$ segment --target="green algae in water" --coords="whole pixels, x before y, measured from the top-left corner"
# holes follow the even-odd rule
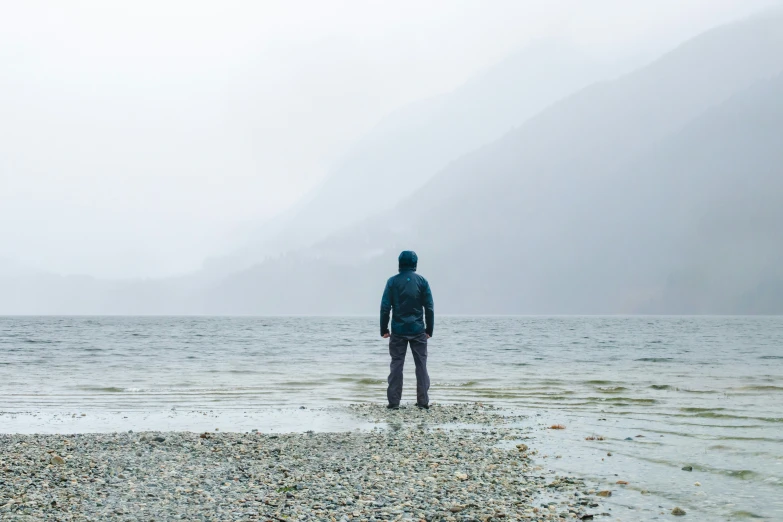
[[[628,389],[628,388],[621,386],[617,386],[615,387],[607,387],[609,388],[598,387],[597,390],[602,393],[606,393],[608,394],[615,393],[619,393]]]
[[[589,399],[598,403],[608,403],[613,404],[620,403],[635,404],[644,405],[655,404],[659,402],[656,399],[648,398],[616,397],[589,397]]]
[[[361,385],[379,385],[386,384],[386,380],[378,379],[364,378],[358,380],[357,383]]]
[[[514,393],[488,390],[477,390],[477,394],[482,397],[487,398],[510,399],[518,397],[518,394]]]
[[[739,519],[764,519],[765,517],[756,514],[748,511],[735,511],[731,513],[732,518]]]
[[[125,388],[117,387],[103,387],[83,386],[75,388],[84,391],[89,391],[111,393],[121,393],[127,391]]]
[[[735,390],[740,391],[764,391],[783,392],[783,387],[770,385],[754,385],[756,386],[750,385],[752,386],[744,386],[739,388],[735,388]]]

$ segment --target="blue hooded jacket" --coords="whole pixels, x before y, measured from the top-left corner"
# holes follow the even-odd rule
[[[434,308],[433,299],[429,284],[426,279],[416,273],[418,257],[414,251],[403,251],[399,257],[399,273],[388,280],[382,298],[380,316],[380,330],[382,336],[389,333],[389,322],[391,313],[391,334],[405,336],[414,336],[426,333],[432,337],[434,326]]]

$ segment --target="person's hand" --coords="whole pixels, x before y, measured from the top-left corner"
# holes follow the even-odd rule
[[[386,339],[390,338],[390,334],[388,333],[386,333],[382,335],[382,338]]]
[[[426,336],[427,339],[431,339],[432,336],[428,334]]]

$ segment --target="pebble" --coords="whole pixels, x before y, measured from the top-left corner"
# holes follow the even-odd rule
[[[671,514],[675,516],[682,516],[686,515],[686,512],[680,508],[678,507],[676,507],[672,509]]]
[[[685,466],[681,468],[684,471],[691,472],[693,471],[693,467],[691,466]]]
[[[574,494],[589,489],[583,480],[541,469],[534,460],[537,452],[515,446],[529,431],[508,425],[515,421],[498,408],[484,404],[434,405],[427,412],[408,407],[391,413],[382,405],[358,405],[349,410],[361,418],[386,424],[369,430],[334,433],[265,434],[261,433],[120,433],[65,435],[0,435],[0,456],[3,471],[0,481],[0,520],[254,520],[398,520],[453,521],[589,519],[600,512],[599,503]],[[56,454],[49,459],[53,467],[40,457],[48,451],[69,455],[67,461]],[[168,443],[152,447],[136,445],[143,440]],[[548,504],[542,515],[539,507],[543,494]]]

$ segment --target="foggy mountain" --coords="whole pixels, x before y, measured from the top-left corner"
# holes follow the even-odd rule
[[[455,91],[404,107],[381,121],[348,155],[320,187],[298,205],[256,233],[257,241],[235,255],[208,260],[204,271],[176,278],[140,280],[104,280],[86,275],[65,275],[40,273],[0,264],[0,313],[28,314],[109,313],[131,314],[200,313],[212,306],[203,302],[203,291],[229,274],[253,265],[268,256],[314,242],[328,231],[335,231],[352,222],[358,222],[383,208],[390,208],[413,192],[452,160],[500,136],[552,103],[597,79],[610,77],[630,68],[628,63],[598,63],[567,44],[554,40],[542,40],[527,47],[474,77]]]
[[[342,229],[395,206],[451,162],[485,144],[497,139],[553,103],[596,81],[611,78],[632,69],[631,59],[598,62],[568,43],[556,40],[539,40],[477,75],[452,92],[417,102],[402,108],[386,117],[355,145],[319,186],[292,209],[258,230],[255,242],[233,255],[207,260],[207,270],[228,273],[251,266],[268,256],[311,245]]]
[[[7,277],[16,277],[30,275],[36,273],[36,271],[13,259],[2,257],[0,257],[0,278]]]
[[[514,126],[496,104],[492,124],[482,129],[451,129],[448,118],[470,121],[478,108],[451,106],[458,116],[444,113],[451,97],[423,102],[420,131],[413,107],[383,121],[361,146],[342,166],[346,181],[362,174],[362,165],[390,163],[389,169],[356,183],[360,190],[377,190],[378,195],[359,198],[328,183],[295,213],[280,221],[282,236],[288,223],[328,222],[328,226],[293,240],[314,244],[273,257],[204,287],[210,277],[105,281],[90,277],[0,273],[0,314],[189,314],[368,314],[376,311],[386,278],[396,271],[396,253],[409,247],[420,253],[420,272],[430,280],[439,313],[783,313],[782,215],[783,123],[783,11],[773,11],[701,34],[634,73],[556,96],[549,107],[532,110],[514,129],[492,143],[475,142]],[[341,201],[340,209],[361,198],[363,204],[351,212],[378,212],[316,242],[331,225],[352,220],[350,212],[326,220],[328,205],[323,192]],[[444,162],[426,175],[402,167],[420,164],[416,159],[394,158],[395,150]],[[435,151],[420,151],[414,139],[403,147],[394,140],[410,131]],[[464,147],[475,146],[446,158],[446,143],[458,138]],[[402,169],[408,183],[398,183],[394,169]],[[446,138],[426,134],[438,127]]]
[[[668,232],[654,245],[659,252],[668,252],[667,260],[672,268],[660,293],[641,307],[641,311],[675,313],[682,310],[719,313],[783,313],[783,244],[780,233],[783,215],[783,72],[777,76],[741,93],[697,120],[682,133],[668,140],[655,150],[658,170],[651,171],[649,162],[639,162],[638,167],[627,179],[639,179],[620,211],[632,206],[637,220],[624,223],[633,226],[625,232],[643,237]],[[653,262],[656,251],[647,253],[647,266],[641,265],[641,253],[628,243],[629,261],[648,272],[661,271]],[[660,189],[667,186],[677,188],[664,194]]]
[[[775,11],[701,34],[645,68],[617,80],[594,85],[558,103],[499,140],[453,163],[393,210],[308,249],[273,260],[231,277],[204,298],[205,311],[227,313],[366,313],[376,307],[385,277],[394,272],[397,251],[412,247],[420,253],[420,271],[431,280],[439,311],[455,313],[613,313],[636,312],[718,313],[783,311],[780,277],[780,239],[773,234],[781,228],[781,178],[783,131],[780,109],[781,73],[783,69],[783,14]]]

